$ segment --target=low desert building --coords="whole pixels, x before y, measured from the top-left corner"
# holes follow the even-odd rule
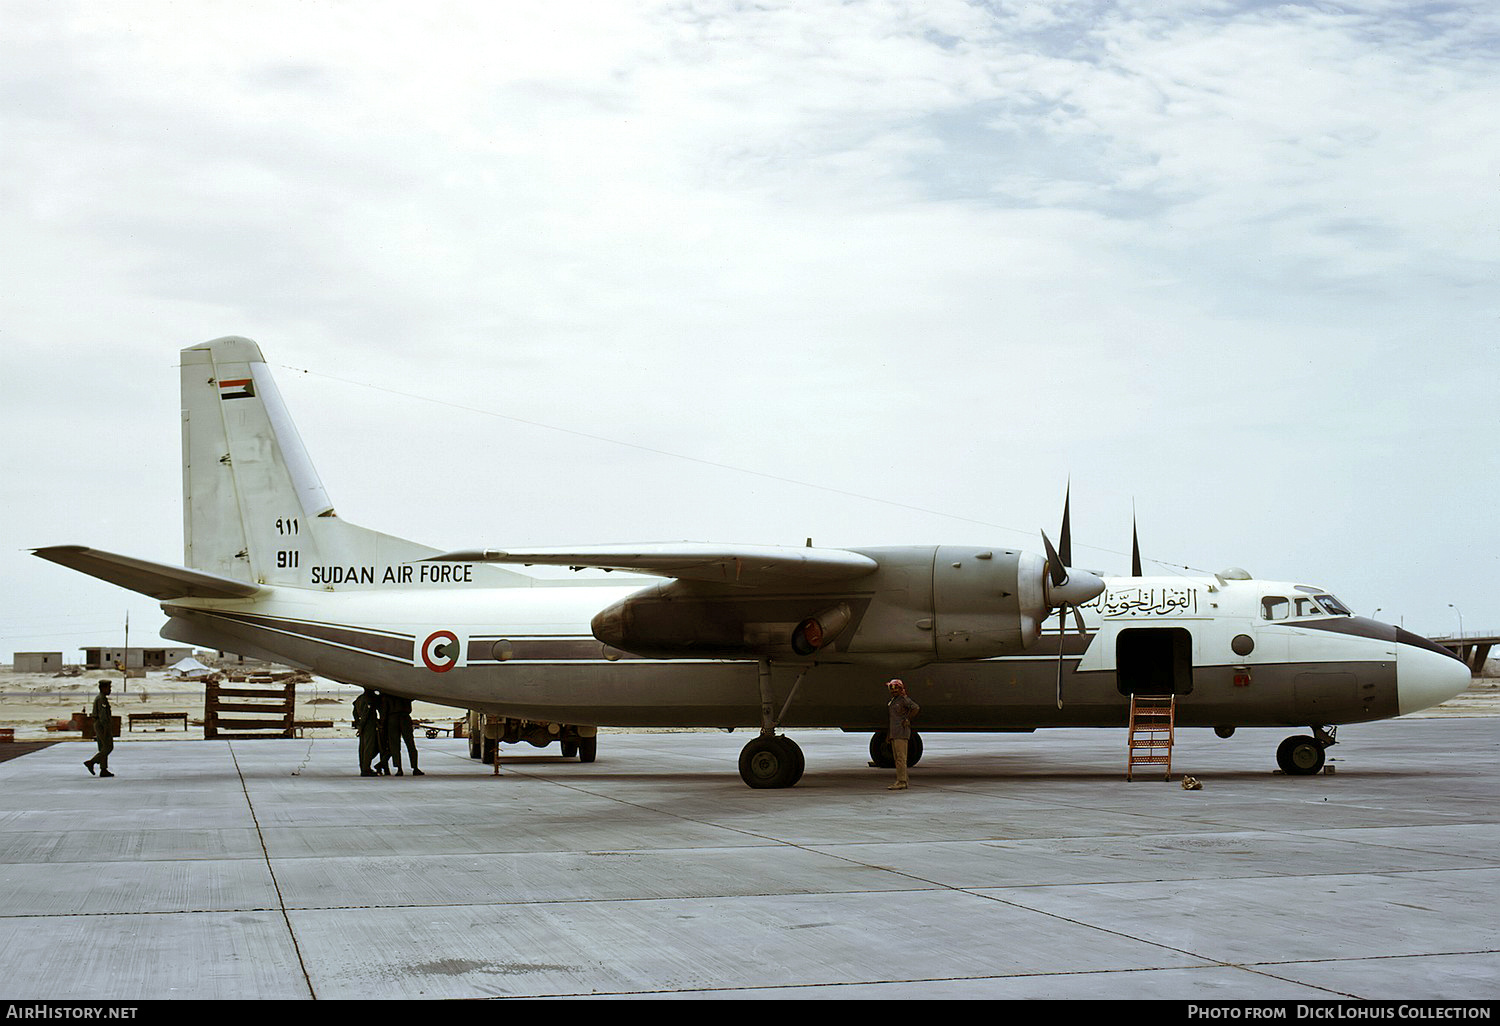
[[[14,652],[13,671],[20,673],[57,673],[63,668],[62,652]]]

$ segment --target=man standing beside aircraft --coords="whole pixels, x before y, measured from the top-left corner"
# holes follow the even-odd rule
[[[378,696],[367,687],[353,703],[353,725],[359,736],[359,763],[362,776],[373,776],[378,774],[371,764],[380,751],[380,726],[377,708]]]
[[[904,790],[908,788],[907,766],[908,748],[911,732],[910,721],[920,713],[920,706],[908,696],[903,680],[893,679],[886,683],[892,697],[889,703],[889,724],[888,735],[896,767],[896,781],[887,788],[893,790]]]
[[[418,767],[413,724],[411,716],[412,704],[410,699],[392,695],[385,696],[387,722],[390,726],[387,733],[388,743],[396,763],[396,775],[401,775],[400,746],[404,743],[412,770],[414,776],[426,775]]]
[[[109,700],[112,686],[108,680],[99,681],[98,688],[99,692],[94,701],[91,714],[98,750],[96,754],[83,764],[93,775],[97,764],[100,777],[114,777],[108,768],[108,758],[113,746],[113,737],[112,712]]]

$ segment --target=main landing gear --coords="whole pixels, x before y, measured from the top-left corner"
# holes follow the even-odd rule
[[[806,762],[800,746],[784,735],[762,734],[749,742],[742,751],[739,760],[739,771],[744,782],[752,788],[782,788],[794,786],[802,777]]]
[[[887,730],[879,730],[872,735],[869,746],[870,760],[877,767],[884,769],[892,769],[896,765]],[[923,751],[923,744],[920,734],[912,729],[908,747],[907,765],[912,768],[920,761]]]
[[[740,776],[749,787],[760,789],[793,787],[802,777],[805,767],[805,758],[799,746],[789,738],[775,733],[776,727],[810,667],[803,669],[782,707],[780,715],[775,714],[769,660],[761,660],[759,664],[759,686],[761,702],[761,733],[745,745],[739,759]]]
[[[1277,752],[1277,763],[1286,775],[1314,775],[1324,768],[1325,760],[1325,749],[1336,743],[1335,733],[1336,729],[1313,726],[1314,735],[1290,736],[1279,745]]]

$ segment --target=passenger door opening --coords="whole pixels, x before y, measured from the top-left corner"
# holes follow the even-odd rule
[[[1128,628],[1119,632],[1116,643],[1117,687],[1122,694],[1180,695],[1192,692],[1192,634],[1183,627],[1168,628]]]

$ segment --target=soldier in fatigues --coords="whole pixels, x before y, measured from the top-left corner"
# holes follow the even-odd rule
[[[379,772],[383,775],[391,775],[391,764],[394,763],[394,775],[402,775],[399,726],[396,722],[395,708],[398,700],[393,696],[382,693],[379,698],[380,710],[380,729],[379,733],[380,753]]]
[[[385,695],[387,730],[387,742],[396,762],[396,775],[402,775],[400,763],[400,746],[404,742],[414,776],[426,775],[419,769],[411,715],[412,704],[411,700],[400,696]]]
[[[100,777],[114,777],[108,768],[108,758],[113,746],[112,712],[109,700],[112,685],[108,680],[98,682],[99,693],[94,701],[91,715],[98,749],[97,753],[83,764],[93,775],[97,765]]]
[[[911,732],[910,721],[920,713],[920,706],[907,695],[904,683],[898,679],[891,679],[887,684],[891,697],[888,707],[889,713],[889,725],[888,734],[895,762],[896,780],[888,789],[893,790],[903,790],[908,788],[907,766],[908,748]]]
[[[354,702],[353,724],[359,735],[359,759],[361,776],[373,776],[378,774],[371,764],[380,752],[379,734],[380,730],[378,711],[378,695],[367,687]]]

